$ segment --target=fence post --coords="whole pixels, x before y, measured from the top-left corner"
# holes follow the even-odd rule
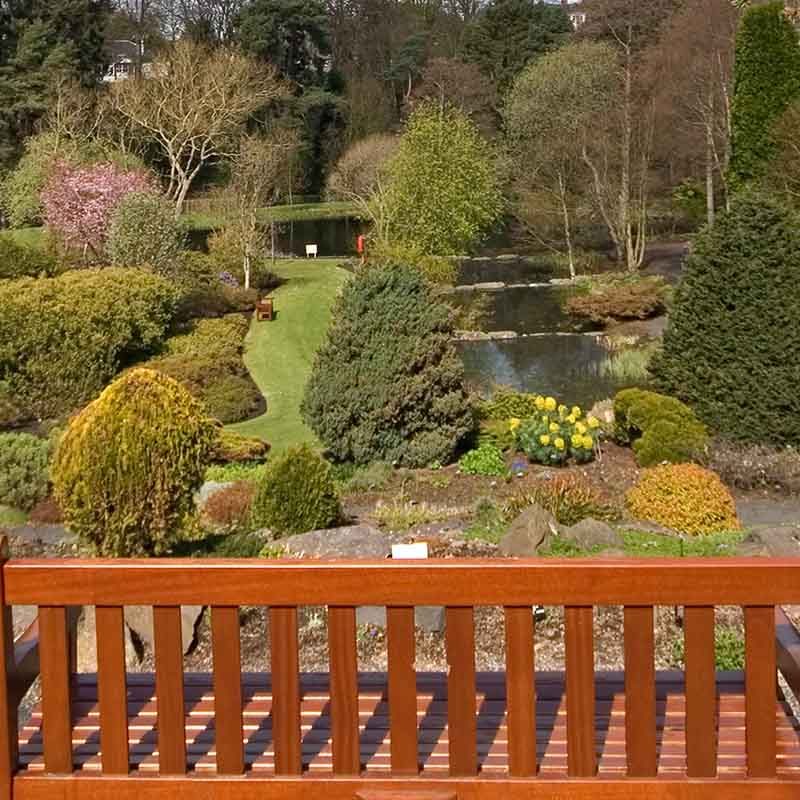
[[[11,674],[15,667],[13,633],[12,608],[5,603],[4,571],[5,565],[9,557],[8,540],[3,535],[0,539],[0,800],[12,800],[13,777],[17,764],[18,733],[17,728],[17,707],[11,700],[10,685]]]

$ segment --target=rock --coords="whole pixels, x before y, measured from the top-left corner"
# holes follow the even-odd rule
[[[443,606],[416,606],[415,611],[415,625],[426,632],[442,632],[445,628],[445,611]],[[385,607],[379,606],[362,606],[357,608],[356,617],[357,625],[369,625],[382,628],[386,627],[386,614]]]
[[[195,503],[200,509],[207,503],[210,497],[220,491],[233,485],[233,482],[228,482],[206,481],[195,494]]]
[[[615,420],[614,408],[612,399],[608,399],[596,402],[588,413],[589,416],[593,416],[600,421],[602,429],[607,432],[613,431]]]
[[[26,524],[21,526],[12,527],[7,530],[8,534],[30,543],[41,543],[47,545],[56,545],[62,542],[73,538],[72,534],[68,532],[63,524],[48,524],[42,525]]]
[[[549,512],[536,505],[531,505],[518,516],[511,525],[508,532],[501,541],[499,549],[502,555],[523,557],[537,555],[540,550],[544,549],[548,546],[553,535],[560,535],[560,530],[554,516]]]
[[[154,638],[153,629],[153,619],[152,606],[127,606],[124,613],[125,622],[130,631],[139,639],[141,643],[152,650]],[[197,605],[181,606],[182,638],[182,646],[184,654],[188,653],[195,641],[197,626],[202,616],[204,607]]]
[[[793,526],[780,526],[758,529],[754,529],[743,544],[748,543],[752,551],[760,544],[770,557],[795,557],[800,556],[800,528]]]
[[[582,548],[588,550],[596,547],[620,549],[624,549],[624,539],[617,531],[605,522],[588,518],[562,531],[563,536],[572,540]]]
[[[519,334],[514,331],[489,331],[488,334],[488,338],[492,340],[505,340],[514,339],[518,338]]]
[[[474,284],[475,291],[498,291],[504,289],[506,285],[504,282],[483,282]]]
[[[76,644],[77,652],[77,668],[79,672],[97,672],[97,658],[95,608],[91,606],[85,606],[78,623]],[[125,659],[127,668],[133,670],[138,667],[139,660],[129,628],[124,625]]]
[[[321,558],[348,558],[377,559],[388,558],[391,554],[392,537],[369,525],[362,524],[323,530],[319,530],[293,536],[280,540],[279,544],[287,555],[298,557]]]

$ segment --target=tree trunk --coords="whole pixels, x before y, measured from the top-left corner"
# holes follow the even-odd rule
[[[625,53],[623,119],[621,165],[619,204],[619,228],[626,266],[629,271],[636,271],[632,226],[630,217],[631,189],[631,172],[633,124],[632,117],[632,55],[630,46],[626,46]]]
[[[707,223],[709,227],[713,227],[715,220],[715,204],[714,171],[715,166],[714,161],[714,151],[713,130],[710,123],[706,127],[706,147],[705,164],[706,198]]]
[[[571,280],[576,279],[576,272],[574,258],[574,250],[572,241],[571,230],[570,216],[566,198],[566,188],[563,174],[559,171],[558,175],[559,193],[563,217],[565,241],[567,249],[569,272]]]

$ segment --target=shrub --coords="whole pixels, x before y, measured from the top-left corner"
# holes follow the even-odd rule
[[[205,415],[200,403],[175,381],[152,370],[134,369],[115,381],[94,401],[72,419],[57,448],[52,470],[52,477],[56,499],[63,510],[67,526],[100,555],[115,557],[164,554],[179,539],[184,524],[193,511],[193,494],[200,487],[216,434],[214,423]]]
[[[458,267],[455,259],[442,256],[425,254],[418,246],[412,244],[396,242],[391,243],[377,242],[370,248],[369,265],[382,267],[400,265],[409,267],[419,272],[421,276],[433,284],[444,285],[452,285],[456,282]]]
[[[507,421],[512,418],[523,419],[534,416],[538,410],[536,403],[537,395],[517,391],[508,387],[498,387],[494,392],[491,399],[481,404],[479,410],[482,417],[486,419]]]
[[[477,439],[477,443],[479,447],[486,445],[492,446],[497,448],[503,452],[508,452],[516,446],[516,418],[510,419],[488,419],[480,421]]]
[[[32,524],[41,525],[51,525],[63,523],[63,512],[53,496],[47,496],[33,507],[29,515],[29,520]]]
[[[34,280],[28,278],[0,283],[0,380],[17,403],[31,415],[46,418],[67,413],[96,396],[122,367],[146,356],[161,345],[177,304],[177,292],[164,278],[143,271],[108,268],[101,270],[72,270],[54,278]]]
[[[251,481],[241,480],[212,494],[203,507],[203,516],[210,522],[215,525],[230,529],[242,529],[249,523],[256,486]]]
[[[800,225],[795,215],[773,198],[747,193],[734,199],[731,213],[720,214],[713,228],[703,230],[697,237],[678,290],[661,351],[655,355],[650,367],[658,388],[685,401],[714,432],[731,439],[757,443],[800,444],[800,395],[797,391],[796,353],[800,350],[800,319],[792,310],[800,306]]]
[[[331,527],[341,518],[341,506],[329,465],[305,444],[288,450],[269,464],[259,482],[253,504],[251,522],[253,528],[268,528],[278,537]]]
[[[604,497],[591,486],[570,476],[564,476],[536,484],[531,488],[513,498],[509,503],[506,510],[507,516],[515,516],[528,506],[535,504],[550,512],[561,525],[571,526],[587,518],[609,521],[614,521],[620,518],[620,509]]]
[[[51,446],[49,441],[24,433],[0,433],[0,504],[28,511],[47,496],[49,489],[49,462]]]
[[[715,646],[715,666],[718,671],[742,671],[745,667],[745,642],[740,632],[733,628],[722,626],[716,626],[714,634]],[[685,642],[683,638],[679,638],[674,643],[672,653],[673,664],[678,668],[685,669]]]
[[[568,313],[577,316],[585,317],[597,323],[605,324],[613,320],[646,319],[664,313],[668,294],[668,286],[660,276],[638,277],[611,281],[607,279],[593,285],[588,293],[574,295],[567,299],[565,306]]]
[[[459,470],[464,474],[491,476],[501,476],[508,474],[508,468],[504,460],[502,451],[496,446],[489,444],[485,444],[464,454],[458,462]]]
[[[216,440],[212,457],[215,462],[224,463],[260,462],[266,459],[270,446],[266,441],[256,437],[245,436],[221,427]]]
[[[726,484],[743,490],[760,489],[770,489],[792,494],[800,494],[800,452],[793,448],[781,448],[764,445],[749,445],[719,439],[712,441],[703,464],[717,473]]]
[[[693,464],[668,464],[654,467],[644,470],[638,482],[627,494],[627,505],[630,512],[638,518],[649,520],[686,534],[701,534],[740,529],[733,498],[716,473]]]
[[[463,367],[451,339],[453,331],[450,308],[433,296],[424,280],[409,268],[372,269],[347,283],[334,308],[332,325],[314,363],[301,408],[303,418],[337,460],[366,464],[378,460],[411,467],[449,461],[460,441],[473,429],[473,413],[463,386]]]
[[[118,266],[145,267],[165,276],[174,276],[178,268],[182,251],[186,244],[186,228],[175,218],[174,205],[161,196],[150,193],[137,193],[128,194],[119,202],[111,216],[106,249],[112,263]]]
[[[621,444],[632,444],[638,463],[643,466],[651,466],[662,462],[681,463],[698,458],[708,445],[708,435],[705,427],[690,408],[675,398],[639,389],[628,389],[618,393],[614,399],[615,437]]]
[[[547,465],[564,465],[571,457],[578,463],[584,463],[594,459],[594,449],[599,437],[600,424],[596,418],[589,416],[584,419],[581,409],[576,405],[570,409],[564,405],[559,405],[554,398],[538,396],[535,400],[536,415],[522,421],[515,420],[517,444],[531,461]]]
[[[0,236],[0,280],[42,276],[51,277],[59,271],[55,259],[43,249],[20,244],[7,236]]]

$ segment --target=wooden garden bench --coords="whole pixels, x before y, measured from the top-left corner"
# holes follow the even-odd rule
[[[775,681],[779,668],[796,694],[800,691],[800,639],[778,605],[800,603],[800,560],[605,560],[357,562],[165,560],[9,560],[2,565],[3,680],[0,684],[0,800],[239,800],[323,798],[334,800],[663,799],[787,800],[800,797],[800,726]],[[447,673],[415,672],[414,605],[445,605]],[[714,605],[744,606],[747,668],[742,672],[714,672]],[[213,674],[183,674],[180,605],[211,607]],[[356,605],[387,605],[388,672],[358,673]],[[535,671],[533,604],[565,607],[565,673]],[[654,606],[684,605],[686,673],[654,670]],[[153,605],[155,674],[125,673],[123,606]],[[269,673],[241,673],[238,606],[268,607],[272,656]],[[475,673],[473,609],[478,604],[504,607],[505,671]],[[593,606],[624,606],[624,672],[594,672]],[[300,674],[297,608],[327,605],[329,672]],[[70,607],[96,606],[98,674],[75,674],[70,665]],[[16,605],[38,605],[38,622],[16,646],[11,640],[10,609]],[[41,675],[41,702],[18,731],[16,704],[38,670]]]
[[[256,302],[256,311],[257,321],[272,321],[274,317],[274,307],[273,298],[269,297]]]

